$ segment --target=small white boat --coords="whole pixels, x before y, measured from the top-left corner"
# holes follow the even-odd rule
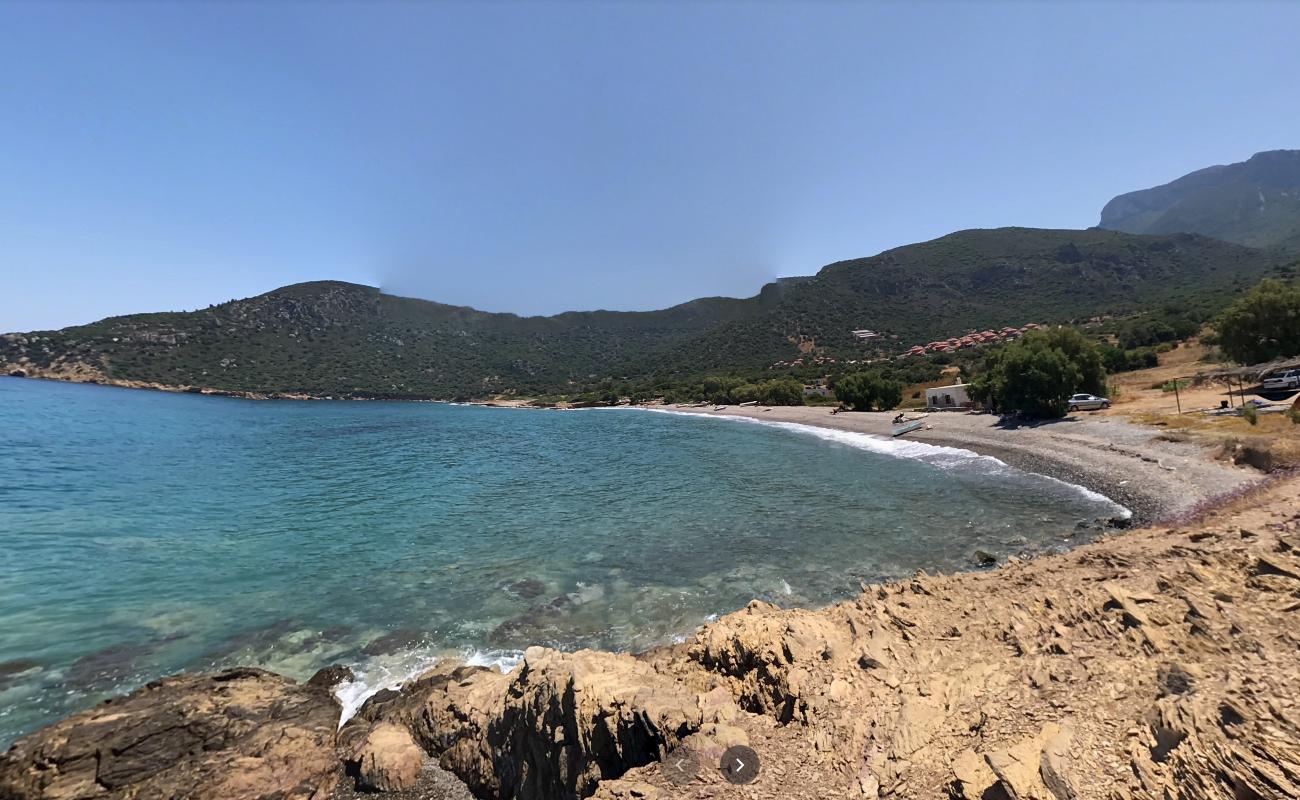
[[[916,420],[902,424],[894,426],[892,430],[892,436],[896,437],[919,429],[924,425],[924,420]]]

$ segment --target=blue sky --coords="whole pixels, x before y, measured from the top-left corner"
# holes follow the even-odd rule
[[[644,309],[714,294],[748,295],[777,275],[810,274],[825,264],[976,226],[1088,227],[1111,196],[1266,149],[1299,147],[1300,4],[1186,3],[577,4],[9,3],[0,13],[0,331],[56,327],[134,311],[196,308],[303,280],[335,277],[451,303],[529,314],[591,308]]]

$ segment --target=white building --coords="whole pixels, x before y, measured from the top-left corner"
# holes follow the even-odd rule
[[[930,388],[926,389],[926,402],[927,408],[933,410],[964,409],[974,407],[968,393],[968,384],[959,383],[954,385]]]

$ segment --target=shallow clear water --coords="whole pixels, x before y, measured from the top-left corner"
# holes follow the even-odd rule
[[[532,643],[639,650],[689,633],[710,615],[735,610],[756,596],[786,605],[823,603],[848,596],[864,581],[968,566],[977,547],[997,554],[1061,547],[1077,541],[1076,523],[1121,513],[1113,503],[1073,487],[959,451],[813,429],[628,410],[561,412],[404,403],[260,402],[0,378],[0,746],[37,726],[162,674],[249,663],[303,677],[332,662],[356,665],[362,678],[344,691],[349,703],[450,650],[501,660]]]

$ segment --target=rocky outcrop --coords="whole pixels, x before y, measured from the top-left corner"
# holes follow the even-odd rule
[[[459,681],[448,681],[428,695],[415,731],[427,749],[440,754],[442,765],[462,777],[478,795],[506,798],[547,798],[584,797],[593,793],[599,780],[618,777],[630,769],[657,761],[665,752],[700,727],[702,717],[696,694],[649,665],[626,655],[589,651],[567,654],[541,648],[529,648],[520,667],[505,675],[484,670]]]
[[[349,760],[350,767],[355,771],[359,788],[372,791],[391,792],[409,789],[415,786],[420,776],[424,753],[415,742],[408,728],[392,723],[380,723],[368,730]]]
[[[312,800],[329,796],[339,764],[335,751],[335,732],[340,708],[331,695],[261,670],[241,669],[210,676],[179,676],[152,683],[135,692],[59,722],[19,741],[0,760],[0,796],[9,800],[125,800],[129,798],[186,798],[193,800]]]

